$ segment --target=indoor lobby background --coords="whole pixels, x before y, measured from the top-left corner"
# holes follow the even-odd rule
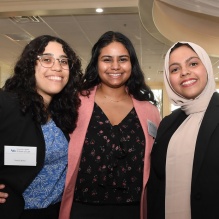
[[[0,0],[0,86],[2,87],[5,81],[10,76],[14,64],[23,47],[31,40],[39,35],[46,34],[54,35],[62,38],[70,44],[80,57],[82,61],[83,69],[85,69],[89,59],[92,46],[103,33],[109,30],[119,31],[126,35],[133,43],[137,53],[147,83],[152,89],[159,103],[160,112],[162,117],[169,114],[174,108],[170,103],[165,90],[163,82],[163,64],[165,53],[172,44],[177,41],[190,41],[198,44],[204,48],[210,55],[214,69],[215,79],[219,89],[219,6],[219,1],[213,0],[109,0],[25,0]],[[102,12],[95,11],[101,8]]]

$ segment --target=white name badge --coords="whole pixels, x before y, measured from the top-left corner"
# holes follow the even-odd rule
[[[36,161],[37,149],[36,147],[20,146],[11,146],[5,145],[4,148],[4,165],[24,166],[36,166]]]
[[[157,128],[155,124],[149,120],[147,121],[148,127],[148,131],[150,135],[154,138],[156,138],[157,130]]]

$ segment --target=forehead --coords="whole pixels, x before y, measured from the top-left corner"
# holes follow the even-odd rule
[[[48,53],[61,55],[65,54],[63,48],[61,44],[57,42],[49,42],[45,48],[44,51],[44,53]]]
[[[182,46],[181,46],[175,49],[170,53],[169,59],[170,63],[171,61],[182,60],[192,57],[199,57],[197,53],[191,48],[185,45],[184,45]]]
[[[118,42],[113,42],[109,44],[101,49],[100,54],[101,55],[107,54],[112,55],[127,55],[129,54],[127,49],[126,48],[122,43]]]

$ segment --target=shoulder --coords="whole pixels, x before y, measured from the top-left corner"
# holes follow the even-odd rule
[[[215,92],[212,96],[205,113],[202,121],[202,127],[203,125],[204,124],[209,123],[211,120],[211,123],[213,123],[217,121],[219,121],[219,113],[218,115],[219,107],[219,93]]]
[[[8,92],[1,90],[0,91],[0,102],[1,106],[3,104],[14,104],[12,103],[16,104],[15,103],[17,104],[18,102],[18,98],[16,94]]]
[[[185,116],[186,118],[186,114],[184,113],[185,112],[180,109],[182,108],[179,108],[173,111],[168,115],[163,118],[162,121],[163,122],[172,120],[176,120],[180,117]]]
[[[150,102],[145,100],[138,100],[136,99],[132,96],[131,96],[133,101],[135,104],[136,105],[148,107],[153,108],[158,108]]]
[[[218,92],[214,92],[209,103],[209,106],[216,105],[218,105],[219,103],[219,93]]]
[[[97,89],[97,86],[93,86],[95,87],[92,87],[88,89],[82,90],[80,91],[80,95],[79,96],[83,97],[87,97],[91,96],[95,94]]]
[[[161,117],[159,112],[158,108],[148,101],[140,101],[133,98],[133,104],[136,111],[139,117],[148,119],[149,120],[156,124],[158,126],[160,122]]]
[[[150,102],[148,101],[141,101],[137,100],[132,97],[133,102],[134,106],[137,110],[141,109],[146,110],[148,110],[152,113],[156,113],[158,112],[158,108]]]
[[[168,115],[163,118],[160,124],[159,129],[161,129],[165,127],[174,126],[178,127],[187,117],[188,116],[184,113],[185,112],[180,109],[182,108],[180,108],[175,110],[170,114]]]
[[[89,94],[88,95],[84,95],[87,93],[86,89],[85,91],[82,91],[82,93],[86,93],[83,95],[81,94],[80,93],[79,97],[82,102],[82,103],[88,101],[94,101],[95,93],[96,95],[96,90],[97,86],[94,87],[90,89],[89,90]]]

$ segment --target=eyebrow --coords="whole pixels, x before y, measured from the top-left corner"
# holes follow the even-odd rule
[[[108,55],[104,55],[102,56],[101,57],[101,58],[105,58],[106,57],[110,58],[114,56]],[[115,57],[126,57],[130,58],[130,56],[128,55],[120,55]]]
[[[199,60],[201,59],[197,56],[191,56],[193,57],[189,57],[186,61],[188,63],[191,59],[196,58],[200,59]],[[169,68],[174,65],[181,65],[179,63],[175,62],[173,63],[170,65],[169,64]]]
[[[49,55],[54,56],[54,54],[50,53],[44,53],[41,55]],[[60,55],[59,58],[67,58],[67,56],[65,55]]]

